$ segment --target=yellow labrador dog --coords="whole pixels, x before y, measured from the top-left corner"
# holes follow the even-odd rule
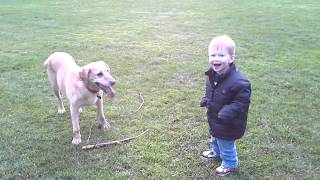
[[[81,107],[96,104],[97,108],[97,119],[99,123],[99,127],[105,128],[109,128],[110,126],[105,117],[103,111],[103,101],[101,95],[102,94],[101,90],[108,95],[111,100],[115,95],[113,88],[112,88],[115,83],[115,79],[110,75],[110,69],[106,63],[102,61],[92,62],[82,67],[78,66],[73,58],[69,54],[62,52],[56,52],[51,55],[48,58],[44,63],[47,68],[48,78],[52,86],[54,93],[58,99],[58,113],[61,114],[65,112],[65,109],[61,97],[61,93],[67,98],[70,104],[70,111],[73,129],[73,138],[72,143],[77,144],[81,143],[81,138],[79,122],[79,114],[82,110]]]

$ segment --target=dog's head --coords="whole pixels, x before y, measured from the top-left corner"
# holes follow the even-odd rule
[[[100,89],[104,91],[108,96],[109,98],[113,98],[115,95],[115,91],[114,93],[113,87],[116,82],[112,75],[111,75],[109,66],[104,62],[102,61],[96,61],[98,62],[93,62],[89,64],[82,67],[79,73],[80,79],[85,82],[90,86],[95,89]]]

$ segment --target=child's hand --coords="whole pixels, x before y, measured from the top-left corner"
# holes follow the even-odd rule
[[[207,99],[205,97],[201,99],[200,103],[200,107],[206,107],[207,105]]]

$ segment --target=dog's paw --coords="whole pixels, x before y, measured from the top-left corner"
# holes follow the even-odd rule
[[[81,143],[81,138],[80,131],[75,131],[77,132],[74,132],[72,143],[72,144],[77,145]]]
[[[65,108],[64,107],[62,108],[58,108],[58,114],[63,114],[65,112]]]
[[[99,124],[98,127],[98,128],[103,129],[109,129],[111,126],[107,121],[103,121],[105,122]]]
[[[72,144],[77,145],[81,143],[81,139],[73,138],[72,143]]]

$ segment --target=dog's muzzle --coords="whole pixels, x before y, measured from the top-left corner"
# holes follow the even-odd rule
[[[96,83],[96,84],[99,88],[100,89],[107,94],[108,97],[112,99],[113,97],[114,99],[115,93],[115,92],[112,86],[114,86],[116,82],[114,81],[109,81],[111,82],[107,85],[104,85],[100,83]]]

